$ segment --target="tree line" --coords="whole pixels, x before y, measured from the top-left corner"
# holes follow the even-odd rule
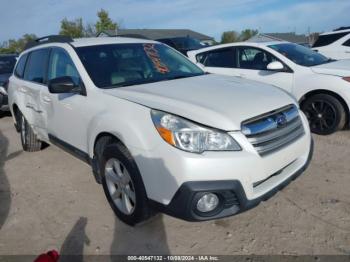
[[[90,37],[96,36],[97,33],[102,31],[111,30],[115,31],[119,28],[119,24],[111,19],[107,11],[103,9],[97,12],[97,21],[93,24],[88,24],[84,25],[83,19],[79,18],[71,20],[65,18],[61,21],[59,34],[65,36],[69,36],[73,38]],[[26,34],[18,39],[11,39],[0,44],[0,53],[20,53],[28,42],[34,40],[38,38],[35,34]],[[221,43],[228,43],[240,41],[245,41],[255,35],[258,34],[258,30],[249,29],[245,29],[239,33],[235,31],[227,31],[222,33],[221,39]]]
[[[245,41],[258,34],[259,33],[258,30],[252,29],[244,29],[246,30],[242,30],[239,34],[237,31],[226,31],[222,33],[221,38],[221,42],[222,44],[227,43],[237,42],[241,41]]]
[[[119,28],[118,23],[112,20],[106,10],[102,9],[97,12],[97,19],[96,23],[92,24],[88,24],[84,25],[82,18],[72,19],[74,20],[69,20],[65,18],[61,21],[59,35],[68,36],[73,38],[90,37],[96,36],[97,33],[102,31],[109,30],[115,30]],[[24,48],[27,42],[34,40],[38,38],[35,34],[26,34],[18,39],[11,39],[0,44],[0,53],[20,53]]]

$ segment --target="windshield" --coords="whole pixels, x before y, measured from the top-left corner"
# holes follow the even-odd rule
[[[202,70],[183,56],[179,54],[175,51],[162,44],[147,43],[143,44],[116,44],[81,47],[77,48],[77,52],[82,62],[95,85],[100,88],[109,88],[169,80],[180,78],[191,77],[205,74]]]
[[[306,66],[308,67],[322,64],[330,62],[335,60],[333,60],[329,59],[322,55],[314,51],[309,48],[296,44],[289,43],[285,43],[281,44],[269,45],[269,47],[275,50],[280,53],[286,57],[290,60],[299,65]]]
[[[0,74],[11,74],[13,71],[14,67],[16,63],[16,57],[14,56],[0,56]]]

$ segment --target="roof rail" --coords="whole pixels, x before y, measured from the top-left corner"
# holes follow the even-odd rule
[[[350,29],[350,26],[345,26],[347,27],[340,27],[336,29],[332,30],[334,31],[338,31]]]
[[[48,43],[70,43],[74,41],[71,37],[67,36],[57,35],[51,35],[43,37],[28,42],[25,46],[24,50],[40,45]]]

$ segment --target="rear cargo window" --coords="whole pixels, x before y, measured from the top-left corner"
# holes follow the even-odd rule
[[[350,33],[348,32],[338,33],[326,35],[320,35],[316,42],[314,43],[313,47],[320,47],[329,45],[333,43],[343,37]]]
[[[345,46],[350,47],[350,39],[347,40],[347,41],[342,44]]]

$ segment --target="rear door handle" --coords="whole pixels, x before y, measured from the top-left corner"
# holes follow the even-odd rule
[[[345,51],[345,53],[350,53],[350,51]]]
[[[50,97],[46,96],[44,96],[43,99],[44,102],[49,103],[52,101]]]
[[[21,93],[27,93],[27,89],[23,87],[20,87],[19,90]]]

